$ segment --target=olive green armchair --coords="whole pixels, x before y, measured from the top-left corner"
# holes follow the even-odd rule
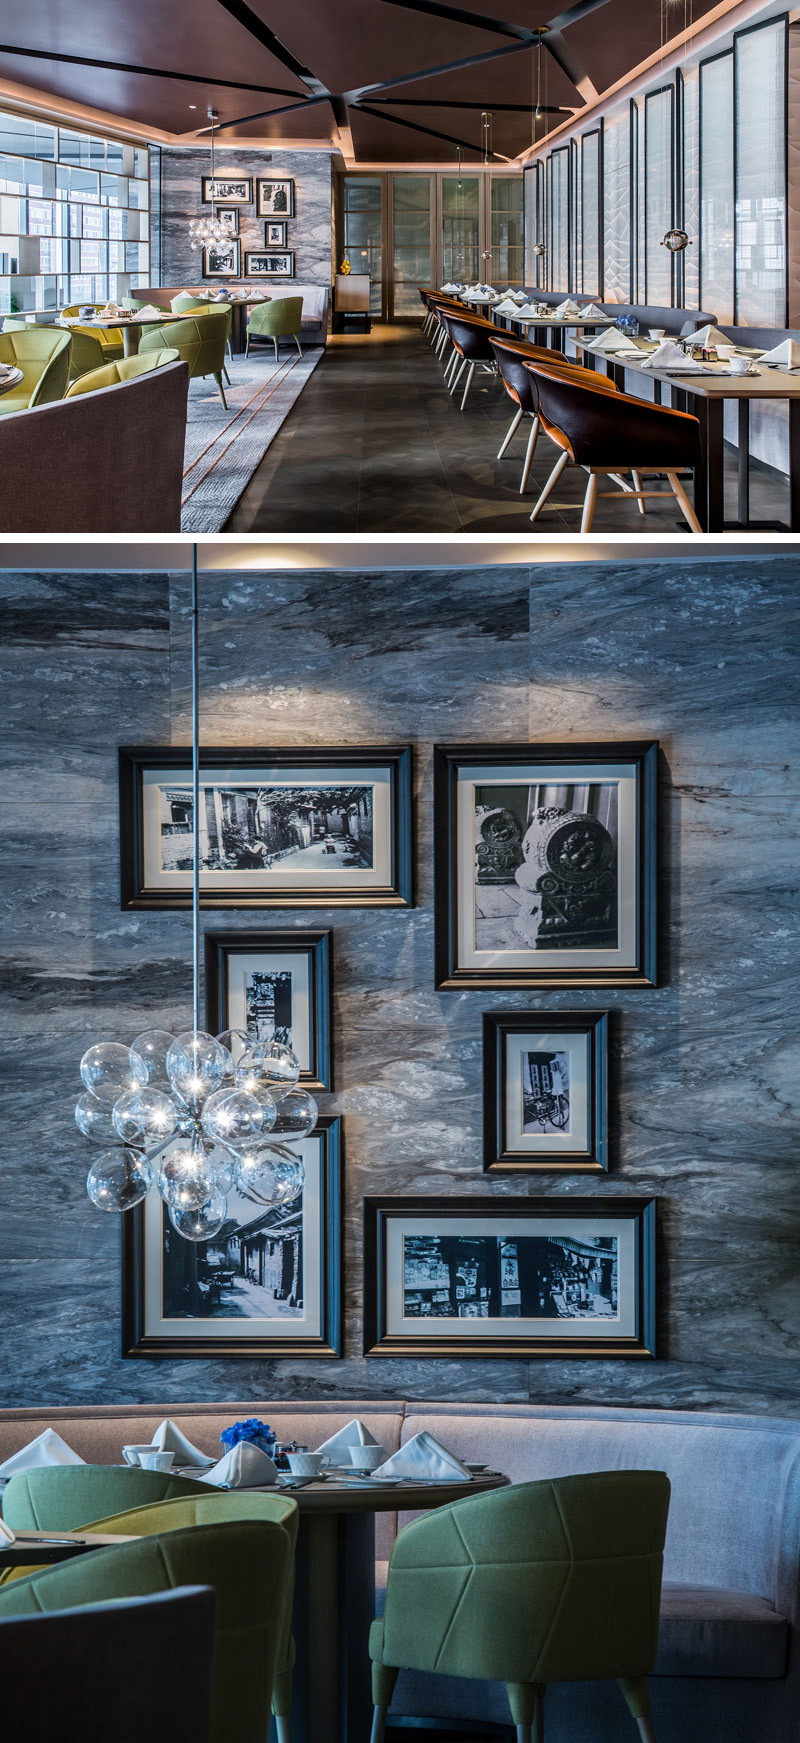
[[[279,338],[284,337],[293,337],[301,357],[302,351],[299,340],[303,303],[302,297],[291,297],[272,301],[256,306],[251,312],[248,324],[245,356],[249,355],[251,340],[271,340],[274,346],[275,361],[278,361]]]
[[[285,1613],[292,1563],[290,1536],[282,1524],[260,1520],[237,1521],[181,1529],[86,1553],[55,1566],[41,1569],[0,1589],[0,1622],[6,1617],[47,1613],[190,1586],[213,1586],[217,1595],[216,1633],[212,1688],[212,1743],[230,1743],[233,1738],[247,1739],[247,1743],[267,1743],[272,1689]]]
[[[71,332],[85,337],[99,345],[102,352],[102,361],[107,362],[123,356],[124,348],[123,330],[119,328],[98,329],[71,326]],[[82,308],[92,307],[97,314],[107,305],[99,302],[91,304],[87,302],[66,306],[61,312],[61,319],[72,321],[79,315]],[[117,306],[125,307],[124,303]]]
[[[0,396],[0,415],[59,400],[64,397],[69,377],[71,350],[71,337],[69,332],[53,326],[26,325],[24,329],[16,329],[0,334],[0,362],[20,368],[24,379],[19,385]]]
[[[185,319],[149,328],[143,335],[139,349],[140,356],[165,348],[175,348],[182,360],[188,362],[191,379],[213,375],[218,387],[224,408],[227,408],[222,379],[231,317],[230,307],[220,310],[197,312]]]
[[[93,391],[131,379],[179,359],[178,349],[165,348],[142,356],[138,354],[130,358],[117,360],[93,369],[73,380],[66,393],[66,398]]]
[[[410,1524],[398,1535],[390,1558],[384,1615],[373,1622],[369,1637],[374,1707],[372,1743],[382,1743],[387,1712],[401,1668],[504,1683],[519,1743],[544,1743],[543,1702],[547,1683],[617,1679],[644,1743],[654,1743],[646,1678],[656,1661],[662,1568],[670,1486],[663,1472],[626,1470],[521,1484],[451,1504]]]
[[[194,292],[184,291],[176,294],[171,300],[170,307],[173,313],[185,313],[190,311],[207,312],[211,309],[217,311],[222,307],[226,307],[229,316],[226,343],[226,356],[231,357],[232,306],[228,304],[210,303],[209,298],[205,298]],[[225,378],[229,385],[229,377],[225,368]]]
[[[146,1471],[138,1467],[83,1464],[35,1469],[17,1474],[10,1479],[4,1492],[2,1510],[4,1520],[15,1531],[69,1531],[80,1528],[92,1519],[159,1502],[197,1494],[197,1480],[165,1472]]]

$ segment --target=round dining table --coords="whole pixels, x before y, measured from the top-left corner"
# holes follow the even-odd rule
[[[24,373],[18,366],[10,366],[7,373],[0,374],[0,395],[10,391],[19,385],[24,380]]]
[[[88,330],[122,331],[124,357],[131,357],[138,354],[142,331],[149,326],[158,326],[179,320],[184,317],[167,309],[159,313],[159,317],[149,316],[142,317],[134,312],[123,316],[103,318],[83,319],[75,316],[68,321],[62,319],[59,324],[68,327],[73,326]]]

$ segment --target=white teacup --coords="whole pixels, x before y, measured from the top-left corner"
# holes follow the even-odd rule
[[[728,361],[728,366],[732,375],[742,375],[749,372],[750,365],[750,361],[747,357],[731,355]]]
[[[286,1457],[292,1474],[301,1477],[317,1477],[327,1468],[331,1461],[328,1455],[305,1452],[287,1453]]]
[[[142,1469],[159,1472],[168,1472],[172,1467],[175,1455],[173,1451],[159,1451],[151,1447],[148,1451],[139,1453],[139,1462]]]
[[[131,1444],[123,1446],[122,1451],[126,1463],[131,1466],[139,1466],[140,1458],[140,1454],[154,1451],[150,1442],[146,1444],[138,1445]]]
[[[381,1445],[356,1445],[349,1448],[351,1464],[355,1469],[370,1472],[375,1470],[384,1462],[385,1450]]]
[[[665,336],[665,329],[659,328],[651,328],[649,331],[649,336],[651,340],[658,341],[662,340]]]

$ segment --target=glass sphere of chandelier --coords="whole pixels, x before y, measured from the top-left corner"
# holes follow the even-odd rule
[[[193,546],[192,567],[193,1025],[176,1035],[156,1027],[142,1031],[129,1044],[103,1039],[88,1046],[79,1064],[83,1090],[74,1110],[79,1132],[98,1150],[87,1176],[87,1194],[98,1209],[122,1214],[140,1204],[154,1188],[166,1205],[171,1225],[182,1238],[196,1243],[212,1239],[229,1219],[228,1195],[237,1194],[260,1205],[281,1207],[301,1194],[305,1177],[302,1155],[295,1147],[314,1131],[319,1113],[314,1098],[299,1085],[300,1065],[292,1049],[278,1040],[260,1041],[244,1030],[228,1030],[214,1036],[199,1028],[199,680],[197,550]]]
[[[211,245],[228,241],[230,237],[230,232],[221,219],[217,217],[215,192],[216,188],[215,169],[215,128],[219,120],[219,113],[209,106],[207,113],[211,124],[211,213],[191,221],[189,225],[189,240],[191,249],[195,250]]]

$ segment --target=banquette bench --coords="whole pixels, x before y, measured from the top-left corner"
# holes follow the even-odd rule
[[[638,1468],[664,1470],[672,1482],[658,1663],[651,1684],[654,1729],[660,1743],[796,1743],[800,1735],[800,1421],[693,1412],[606,1408],[347,1400],[246,1402],[19,1409],[0,1410],[0,1461],[51,1425],[88,1462],[119,1462],[122,1443],[146,1441],[167,1414],[178,1422],[194,1442],[213,1453],[224,1425],[254,1413],[270,1423],[282,1440],[294,1438],[313,1447],[358,1415],[390,1452],[426,1428],[467,1461],[482,1461],[518,1482],[599,1470]],[[493,1685],[403,1672],[398,1681],[391,1715],[509,1725],[503,1691]],[[618,1743],[620,1712],[615,1689],[599,1684],[554,1686],[547,1695],[550,1734],[562,1743]],[[377,1515],[378,1607],[392,1536],[412,1515]]]

